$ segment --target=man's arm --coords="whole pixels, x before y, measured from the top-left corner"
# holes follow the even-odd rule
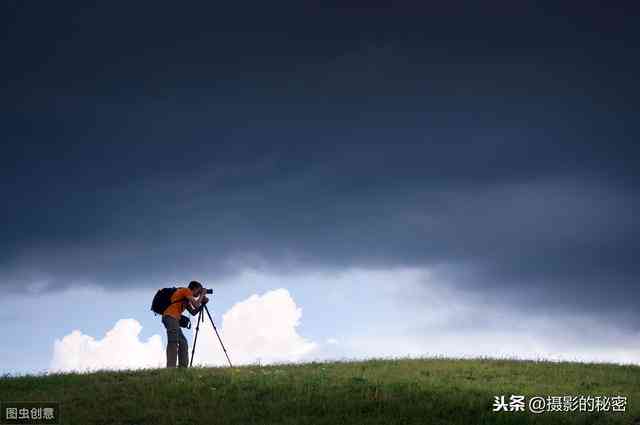
[[[208,301],[206,295],[202,294],[197,298],[190,296],[186,296],[187,301],[186,308],[193,316],[197,315],[201,309],[201,305]]]
[[[203,294],[198,298],[193,300],[197,301],[193,303],[189,302],[186,306],[186,309],[194,316],[198,314],[202,308],[202,306],[208,302],[208,299],[205,294]]]
[[[186,308],[189,312],[190,314],[194,316],[198,314],[200,310],[200,307],[194,307],[189,301],[186,306]]]

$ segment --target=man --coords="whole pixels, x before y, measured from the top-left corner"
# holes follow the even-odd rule
[[[205,304],[208,300],[201,283],[195,281],[191,281],[187,288],[182,287],[177,289],[171,296],[171,305],[163,312],[162,321],[167,331],[167,346],[166,350],[167,364],[167,368],[176,367],[176,358],[180,367],[188,367],[189,356],[188,351],[188,344],[187,340],[183,334],[180,325],[180,318],[185,308],[194,316],[200,311],[201,305]]]

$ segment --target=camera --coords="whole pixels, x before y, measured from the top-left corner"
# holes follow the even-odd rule
[[[191,323],[190,319],[186,316],[185,315],[181,315],[179,322],[180,327],[191,329]]]

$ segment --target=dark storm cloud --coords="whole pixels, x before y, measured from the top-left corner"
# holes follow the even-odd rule
[[[3,72],[7,83],[1,109],[9,124],[3,128],[2,187],[7,204],[0,246],[0,279],[7,288],[21,284],[48,284],[49,289],[89,282],[112,288],[134,285],[156,285],[189,277],[234,272],[238,259],[252,256],[297,267],[327,267],[420,265],[442,270],[459,285],[493,292],[525,290],[565,306],[600,311],[637,308],[638,269],[635,259],[639,228],[631,212],[638,209],[636,100],[640,90],[633,76],[638,71],[635,18],[609,9],[567,19],[559,10],[537,15],[515,11],[510,15],[454,17],[446,10],[354,16],[353,10],[295,10],[289,15],[239,15],[242,19],[225,18],[226,12],[197,14],[187,9],[131,9],[125,14],[114,6],[76,10],[36,11],[16,6],[8,38],[11,63]]]

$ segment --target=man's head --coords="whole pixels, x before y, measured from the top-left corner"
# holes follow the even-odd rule
[[[203,289],[203,287],[201,283],[197,281],[191,281],[188,286],[188,287],[192,292],[194,297],[199,297]]]

